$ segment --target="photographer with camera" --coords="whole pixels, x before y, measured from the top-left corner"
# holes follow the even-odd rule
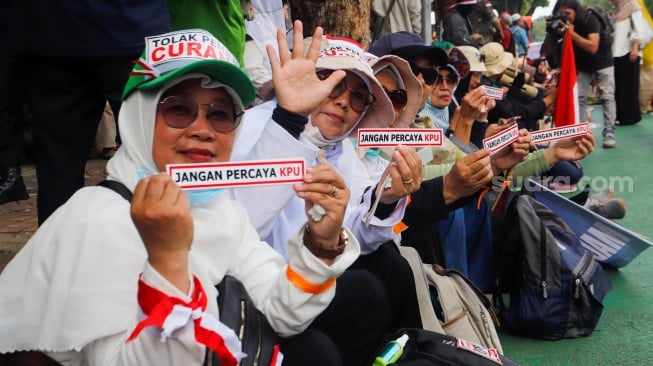
[[[579,96],[579,115],[583,118],[587,116],[586,107],[590,84],[594,75],[598,78],[598,85],[601,92],[600,98],[603,105],[603,111],[604,127],[602,132],[604,148],[614,148],[616,144],[615,136],[616,116],[615,86],[613,60],[611,46],[608,40],[601,36],[601,21],[595,12],[588,9],[577,0],[559,0],[554,7],[554,17],[547,28],[548,32],[547,36],[553,39],[560,38],[566,33],[570,36],[573,43],[577,73],[577,84]]]

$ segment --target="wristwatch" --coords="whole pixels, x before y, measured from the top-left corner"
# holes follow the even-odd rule
[[[348,235],[344,229],[345,228],[341,228],[338,245],[336,247],[328,248],[319,243],[315,241],[311,233],[308,225],[306,225],[303,236],[303,242],[306,247],[316,256],[320,258],[330,259],[334,259],[343,253],[345,249],[349,239]]]

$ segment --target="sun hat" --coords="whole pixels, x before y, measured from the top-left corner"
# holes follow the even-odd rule
[[[237,60],[229,50],[221,42],[208,32],[202,29],[190,29],[188,30],[181,30],[145,38],[145,49],[138,61],[137,60],[123,91],[123,100],[135,89],[145,90],[159,87],[180,76],[191,73],[204,74],[230,87],[238,94],[244,107],[253,103],[256,95],[254,86],[245,72],[241,69]]]
[[[447,53],[441,48],[427,45],[425,41],[420,37],[410,32],[404,31],[400,31],[384,35],[370,46],[369,52],[380,57],[389,54],[393,54],[410,61],[418,56],[425,56],[429,58],[433,65],[443,66],[447,64]]]
[[[385,55],[381,57],[377,57],[371,54],[367,54],[369,63],[372,68],[375,75],[388,67],[394,67],[399,75],[404,88],[407,93],[407,103],[405,107],[399,114],[398,118],[393,127],[400,128],[408,128],[413,121],[420,107],[422,91],[422,87],[419,81],[413,74],[408,62],[399,56],[393,55]]]
[[[480,48],[480,52],[483,56],[486,69],[485,74],[487,76],[497,75],[502,73],[509,66],[513,63],[514,57],[512,53],[506,52],[501,44],[496,42],[489,42]]]
[[[469,64],[470,72],[485,72],[486,70],[485,64],[483,62],[483,57],[480,52],[478,48],[471,46],[464,45],[454,47],[464,54]]]
[[[341,37],[333,37],[326,35],[323,39],[320,52],[316,64],[316,70],[343,70],[355,73],[365,82],[375,99],[375,100],[364,113],[361,119],[352,132],[356,131],[359,128],[385,128],[389,127],[394,119],[394,114],[392,104],[381,85],[376,78],[372,69],[366,60],[364,51],[361,45],[352,39]],[[310,42],[310,37],[303,42]]]

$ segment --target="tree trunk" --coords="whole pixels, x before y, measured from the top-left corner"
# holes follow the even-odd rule
[[[290,14],[293,20],[301,20],[303,24],[304,37],[311,36],[316,26],[320,26],[324,29],[324,33],[332,36],[341,37],[347,37],[353,39],[362,44],[364,49],[368,48],[370,41],[370,35],[369,26],[371,6],[371,0],[289,0]]]

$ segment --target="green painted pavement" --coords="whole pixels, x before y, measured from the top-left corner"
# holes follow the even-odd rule
[[[506,356],[524,365],[533,366],[572,365],[576,366],[615,365],[653,365],[653,265],[653,249],[647,249],[624,268],[607,271],[614,287],[604,301],[604,311],[596,329],[589,337],[549,341],[517,337],[501,332],[500,335]],[[593,153],[581,162],[585,176],[591,177],[597,192],[612,177],[616,195],[626,201],[626,218],[614,222],[653,239],[653,221],[650,217],[653,212],[653,116],[644,114],[640,123],[632,126],[618,126],[616,135],[617,147],[613,149],[602,149],[601,122],[592,131],[596,139],[596,147]],[[596,121],[602,121],[601,108],[595,106],[592,119]]]

